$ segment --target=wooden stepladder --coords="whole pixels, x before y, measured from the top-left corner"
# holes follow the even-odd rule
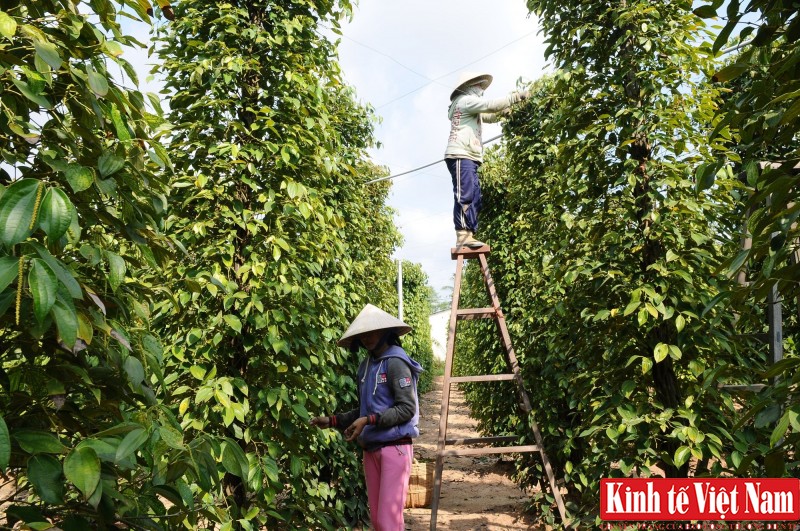
[[[453,294],[443,380],[442,401],[434,480],[434,488],[431,506],[431,531],[436,529],[438,508],[440,499],[444,458],[450,456],[457,456],[514,453],[539,451],[562,522],[567,525],[566,510],[551,466],[544,449],[542,437],[538,426],[531,416],[532,407],[527,393],[524,388],[520,367],[514,352],[495,286],[491,277],[486,257],[490,252],[489,245],[474,249],[463,247],[451,249],[451,258],[457,261]],[[466,382],[497,382],[499,381],[514,381],[518,390],[521,410],[529,421],[536,444],[519,446],[492,446],[476,448],[461,448],[449,449],[450,446],[515,443],[518,437],[484,437],[460,439],[447,439],[447,427],[451,384]],[[502,344],[505,351],[510,373],[500,374],[451,377],[455,349],[456,329],[457,321],[477,319],[492,318],[497,322]],[[460,292],[464,261],[473,258],[478,258],[492,306],[485,308],[459,309]]]

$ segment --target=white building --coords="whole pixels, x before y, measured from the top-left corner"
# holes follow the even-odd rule
[[[434,358],[443,361],[445,360],[447,344],[448,331],[450,316],[450,309],[430,314],[429,319],[431,334],[433,353]]]

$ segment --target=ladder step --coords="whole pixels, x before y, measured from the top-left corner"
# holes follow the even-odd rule
[[[471,249],[464,246],[451,248],[451,257],[454,261],[458,256],[462,256],[465,258],[474,258],[482,254],[489,254],[491,250],[490,246],[484,245],[485,246],[475,249]]]
[[[446,445],[460,445],[500,443],[512,443],[517,441],[519,437],[511,436],[495,436],[491,437],[464,438],[460,439],[448,439],[445,441]]]
[[[498,315],[494,308],[474,308],[472,309],[460,309],[456,311],[456,316],[458,320],[468,320],[488,318],[494,318]]]
[[[482,448],[471,448],[447,450],[443,450],[441,455],[444,457],[451,456],[458,456],[481,455],[508,453],[517,453],[534,452],[539,451],[539,445],[526,445],[524,446],[490,447]]]
[[[491,375],[480,375],[472,376],[452,377],[449,379],[450,383],[479,382],[505,381],[509,381],[515,378],[515,374],[493,374]]]

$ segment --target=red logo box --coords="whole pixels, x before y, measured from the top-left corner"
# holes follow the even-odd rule
[[[667,479],[659,478],[621,478],[617,479],[601,479],[601,519],[609,521],[652,521],[665,520],[790,521],[800,520],[800,479],[786,478],[716,478]]]

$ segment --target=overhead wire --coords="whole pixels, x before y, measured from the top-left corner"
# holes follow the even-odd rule
[[[412,173],[434,165],[444,161],[444,159],[440,159],[436,161],[401,173],[380,178],[371,180],[364,183],[365,184],[371,184],[373,183],[391,179]],[[728,55],[727,54],[738,50],[747,45],[751,43],[755,39],[749,39],[738,44],[722,50],[721,49],[720,56]],[[483,142],[482,145],[485,145],[503,136],[502,133]],[[478,59],[472,63],[466,64],[463,68],[481,60],[488,56],[485,56],[479,59]],[[440,77],[444,77],[458,71],[458,70],[455,71]],[[516,40],[524,39],[524,36],[519,39]],[[405,96],[401,96],[399,99]]]
[[[444,161],[444,159],[440,159],[433,162],[410,170],[400,173],[392,175],[371,180],[364,183],[365,184],[370,184],[382,181],[396,178],[407,174],[412,173],[437,164]],[[482,146],[488,144],[502,137],[502,134],[500,134],[487,140],[482,142]]]
[[[341,33],[336,34],[346,39],[377,54],[386,58],[412,73],[425,79],[432,83],[437,81],[430,78],[425,74],[421,73],[414,69],[404,64],[392,56],[367,44],[366,44]],[[319,25],[333,32],[333,29],[323,24]]]
[[[432,83],[436,83],[445,86],[439,80],[456,73],[497,53],[521,40],[535,34],[537,30],[529,32],[470,62],[454,70],[433,78],[421,73],[399,61],[391,55],[341,33],[335,33],[352,42],[385,57],[395,63],[407,70],[415,74],[428,80],[428,82],[385,103],[379,105],[374,108],[378,109],[383,108],[412,94],[428,86]],[[320,24],[324,28],[333,31],[330,27]]]
[[[398,101],[426,87],[432,83],[437,83],[441,79],[461,71],[465,68],[483,60],[499,52],[515,43],[537,32],[535,30],[513,40],[481,57],[454,70],[436,77],[429,82],[399,96],[383,104],[376,106],[376,109],[380,109]]]

